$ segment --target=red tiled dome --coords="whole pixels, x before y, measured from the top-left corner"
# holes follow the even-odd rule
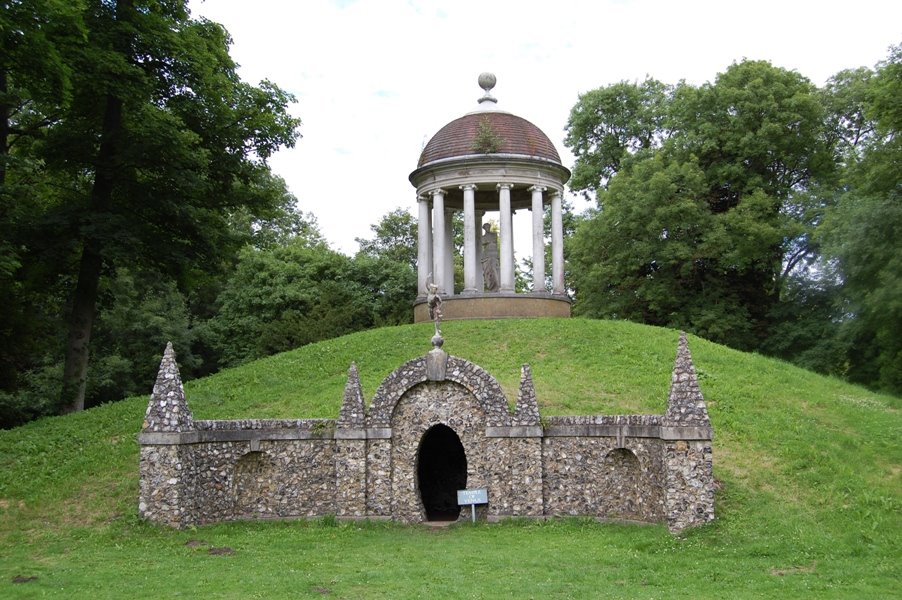
[[[493,153],[533,157],[560,165],[561,160],[554,146],[547,136],[536,126],[523,118],[504,112],[487,111],[469,114],[450,122],[435,134],[422,151],[417,168],[445,159],[487,154],[477,147],[477,135],[488,126],[498,143],[497,151]]]

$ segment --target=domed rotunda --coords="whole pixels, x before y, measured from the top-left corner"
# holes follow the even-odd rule
[[[450,122],[439,130],[424,147],[416,169],[408,177],[418,193],[418,292],[414,312],[416,323],[428,320],[427,294],[429,284],[434,284],[443,299],[443,320],[553,316],[570,317],[570,305],[564,282],[562,194],[570,173],[562,164],[555,146],[540,129],[525,119],[499,109],[491,91],[497,82],[494,75],[484,72],[478,79],[484,93],[476,110]],[[532,212],[532,291],[518,293],[515,289],[515,271],[513,213],[524,209]],[[464,231],[463,263],[464,269],[463,290],[457,295],[454,289],[454,245],[451,225],[454,212],[463,211]],[[545,267],[544,210],[551,205],[551,290],[547,287]],[[492,231],[489,213],[496,213],[500,231]]]

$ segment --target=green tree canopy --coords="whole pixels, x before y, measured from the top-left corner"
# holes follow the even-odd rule
[[[22,190],[21,181],[36,179],[62,192],[33,201],[41,214],[30,238],[53,231],[75,263],[61,264],[72,276],[71,310],[62,400],[72,411],[83,407],[89,348],[102,278],[122,266],[141,265],[183,280],[195,265],[215,265],[245,242],[232,223],[235,214],[261,215],[278,206],[282,195],[272,192],[273,182],[265,162],[278,148],[295,144],[298,122],[287,110],[294,98],[267,80],[255,87],[241,81],[228,52],[230,37],[220,25],[190,17],[185,1],[86,0],[72,4],[44,0],[37,3],[13,2],[3,24],[4,48],[11,51],[2,58],[5,166],[4,205]],[[23,124],[41,124],[40,136],[31,135],[27,143],[11,145],[11,135],[26,129]],[[18,267],[12,263],[2,268],[7,273]]]
[[[845,166],[839,202],[828,215],[820,234],[828,264],[834,264],[841,282],[840,300],[844,316],[840,337],[848,344],[847,374],[851,379],[902,394],[902,281],[902,253],[899,249],[902,236],[902,91],[902,45],[890,49],[890,55],[872,74],[861,70],[833,79],[834,96],[840,99],[855,98],[855,103],[839,103],[833,119],[846,125],[847,130],[867,132],[846,145],[852,149],[844,154]]]
[[[575,188],[597,192],[598,209],[578,229],[573,243],[572,276],[576,294],[576,312],[592,316],[626,318],[645,322],[686,328],[715,340],[743,348],[755,348],[768,334],[770,314],[778,300],[790,257],[793,263],[810,254],[811,187],[833,172],[833,154],[824,134],[824,112],[816,89],[805,77],[761,61],[734,63],[711,83],[696,87],[683,83],[671,89],[651,79],[639,84],[620,83],[582,96],[571,113],[567,141],[577,156]]]

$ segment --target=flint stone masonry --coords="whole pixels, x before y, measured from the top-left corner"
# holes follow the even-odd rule
[[[417,471],[423,439],[438,424],[452,429],[464,449],[466,488],[487,488],[489,503],[477,507],[477,518],[488,520],[516,517],[543,518],[565,515],[580,515],[606,519],[666,523],[673,533],[714,519],[714,482],[712,468],[712,430],[684,333],[680,338],[666,413],[659,415],[541,417],[529,365],[522,367],[520,388],[513,413],[498,382],[480,366],[447,354],[437,345],[428,355],[407,362],[385,378],[366,409],[355,364],[351,366],[338,419],[256,420],[194,420],[186,400],[171,344],[166,348],[141,433],[139,515],[144,519],[176,528],[228,520],[313,517],[333,514],[341,518],[387,518],[415,524],[428,519]]]

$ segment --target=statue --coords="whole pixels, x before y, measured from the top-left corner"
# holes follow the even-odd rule
[[[481,242],[482,246],[482,263],[484,286],[484,291],[489,292],[493,292],[498,291],[499,287],[498,262],[498,248],[497,241],[498,237],[496,233],[491,230],[491,225],[487,223],[482,226],[484,231]]]
[[[440,325],[442,314],[442,299],[439,293],[438,286],[434,283],[431,282],[427,284],[427,304],[429,312],[429,318],[434,321],[435,329],[435,334],[438,338],[441,336]]]

